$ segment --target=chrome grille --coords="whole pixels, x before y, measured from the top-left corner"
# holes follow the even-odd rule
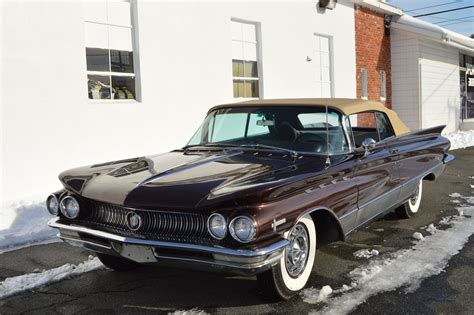
[[[180,241],[209,242],[213,240],[207,230],[207,217],[201,214],[160,211],[136,210],[101,202],[93,201],[87,201],[87,206],[89,214],[80,220],[88,225],[97,225],[106,230],[112,230],[123,235],[131,235],[135,236],[140,235],[152,239]],[[142,218],[142,226],[137,230],[131,231],[127,224],[127,214],[130,212],[135,212]]]

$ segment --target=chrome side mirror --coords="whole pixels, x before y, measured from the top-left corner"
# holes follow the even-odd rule
[[[366,156],[374,149],[376,145],[376,141],[374,139],[370,138],[365,138],[362,143],[362,147],[363,147],[365,152],[365,156]]]

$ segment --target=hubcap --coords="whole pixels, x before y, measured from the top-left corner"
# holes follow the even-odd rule
[[[309,247],[308,234],[305,228],[302,224],[297,224],[292,230],[290,234],[288,240],[291,242],[287,245],[285,257],[286,263],[286,268],[290,276],[297,278],[304,270],[307,262]]]
[[[415,193],[410,199],[410,203],[413,205],[415,205],[418,199],[419,195],[419,187],[418,187]]]

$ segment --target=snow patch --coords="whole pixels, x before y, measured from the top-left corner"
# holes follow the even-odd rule
[[[437,230],[435,226],[433,225],[435,224],[429,224],[431,225],[427,225],[429,226],[425,228],[426,231],[432,234],[434,234],[436,231]]]
[[[84,273],[99,269],[104,267],[97,257],[89,256],[88,260],[77,265],[72,264],[68,264],[52,269],[18,276],[4,279],[6,280],[0,282],[0,299],[25,291],[37,288],[41,286],[59,281],[68,278]]]
[[[413,232],[412,238],[417,239],[415,240],[420,240],[424,239],[424,236],[419,232],[415,232],[414,234]]]
[[[373,250],[367,249],[362,249],[353,253],[354,256],[358,258],[370,258],[374,256],[378,256],[380,252],[374,249]]]
[[[467,131],[459,131],[445,134],[443,136],[449,139],[451,143],[451,147],[450,150],[452,150],[474,146],[474,130],[469,130]]]
[[[328,285],[325,286],[324,286],[319,290],[320,289],[310,288],[308,289],[303,291],[303,300],[308,303],[313,304],[321,302],[327,299],[327,297],[333,293],[333,289]]]
[[[46,225],[51,218],[51,216],[47,210],[44,201],[39,198],[31,201],[21,201],[13,203],[7,206],[3,206],[0,210],[0,250],[5,249],[10,249],[51,239],[56,235],[56,231]]]
[[[454,192],[456,193],[451,193],[449,196],[449,197],[456,198],[462,197],[462,195],[458,193]]]
[[[417,289],[422,281],[431,276],[441,273],[446,267],[450,258],[459,252],[474,232],[474,206],[458,207],[458,212],[463,212],[465,216],[454,216],[449,219],[445,218],[440,222],[451,224],[451,228],[444,230],[432,229],[432,234],[425,237],[422,242],[418,242],[409,249],[400,250],[390,255],[376,259],[365,265],[357,268],[348,274],[352,284],[342,286],[341,289],[334,290],[331,296],[324,301],[326,306],[321,313],[330,314],[347,314],[370,297],[380,293],[394,290],[404,287],[406,292],[412,292]],[[316,293],[313,289],[304,290],[304,296],[311,296],[311,292]],[[317,299],[308,298],[304,300],[309,303],[318,303]]]

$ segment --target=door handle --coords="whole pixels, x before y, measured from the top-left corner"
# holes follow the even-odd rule
[[[395,154],[399,153],[399,149],[390,149],[389,152],[391,154]]]

